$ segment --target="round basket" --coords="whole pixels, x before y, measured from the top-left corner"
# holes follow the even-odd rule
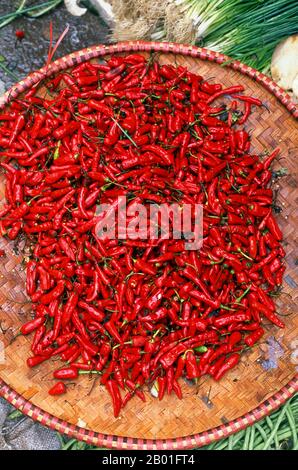
[[[277,204],[284,209],[277,217],[284,234],[287,266],[282,294],[277,299],[278,310],[286,324],[286,328],[282,331],[271,325],[266,325],[266,335],[262,344],[243,356],[240,365],[218,384],[205,378],[195,387],[183,385],[184,398],[180,401],[173,395],[160,402],[147,393],[145,404],[135,397],[123,411],[119,418],[114,419],[109,398],[103,388],[95,381],[84,376],[61,397],[50,397],[47,391],[53,383],[51,372],[61,364],[45,363],[33,369],[28,369],[24,361],[30,352],[30,338],[20,336],[12,341],[20,326],[30,315],[30,304],[25,294],[24,283],[25,276],[23,258],[14,244],[0,240],[7,254],[0,262],[0,387],[0,395],[28,416],[51,428],[93,445],[122,449],[182,449],[202,446],[240,430],[269,414],[298,390],[297,363],[297,342],[298,318],[296,314],[298,274],[295,270],[295,230],[297,226],[294,216],[294,207],[297,200],[297,187],[295,154],[298,144],[297,122],[298,109],[289,96],[265,75],[237,61],[232,61],[224,55],[192,46],[169,43],[151,43],[138,41],[92,47],[71,54],[32,74],[9,90],[0,100],[0,109],[44,77],[90,59],[97,61],[108,55],[136,51],[147,56],[154,51],[160,63],[169,63],[186,66],[192,71],[229,86],[241,83],[246,87],[246,93],[260,98],[268,107],[268,111],[263,107],[254,112],[246,127],[252,131],[252,143],[256,153],[280,147],[281,151],[279,161],[275,163],[274,169],[287,168],[287,175],[276,182],[279,187]],[[4,199],[4,177],[0,174],[0,194]]]

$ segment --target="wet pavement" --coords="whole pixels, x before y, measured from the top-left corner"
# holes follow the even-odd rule
[[[69,31],[59,48],[54,58],[58,58],[75,51],[89,46],[108,42],[109,29],[101,19],[96,15],[89,12],[80,17],[72,16],[65,8],[63,4],[50,12],[39,18],[32,19],[27,17],[23,17],[19,18],[8,25],[0,29],[0,54],[6,61],[4,62],[7,66],[19,80],[25,77],[31,72],[39,68],[45,64],[49,45],[49,26],[51,20],[53,24],[54,38],[56,40],[69,24]],[[20,1],[8,0],[0,0],[0,16],[16,10]],[[0,93],[2,81],[2,87],[6,90],[17,80],[6,73],[0,67]],[[16,40],[15,30],[23,30],[25,33],[25,38],[21,41]],[[27,1],[26,6],[35,5],[43,3],[43,0]]]

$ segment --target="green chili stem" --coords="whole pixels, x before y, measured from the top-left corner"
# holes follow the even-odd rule
[[[14,80],[18,81],[19,79],[19,77],[13,72],[4,64],[2,63],[4,62],[0,62],[0,68],[2,68],[2,69],[7,75],[11,76]],[[0,26],[1,28],[1,24]]]
[[[79,370],[78,373],[80,375],[95,374],[101,375],[102,373],[102,372],[94,370]]]
[[[235,302],[238,303],[242,302],[241,301],[250,290],[252,286],[250,284],[247,289],[237,298],[236,298]]]
[[[137,149],[138,147],[138,146],[135,142],[130,136],[126,130],[124,129],[123,128],[116,119],[112,117],[111,119],[114,121],[121,131],[132,143]]]

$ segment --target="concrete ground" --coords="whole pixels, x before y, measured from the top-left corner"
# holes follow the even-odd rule
[[[55,58],[61,57],[72,52],[88,46],[108,42],[108,28],[105,24],[99,17],[89,12],[79,18],[71,15],[62,4],[54,10],[39,18],[33,19],[26,17],[22,17],[14,21],[8,25],[0,29],[0,54],[6,61],[5,63],[12,72],[20,79],[28,75],[30,72],[39,68],[45,64],[46,59],[49,46],[49,26],[51,20],[53,24],[54,37],[56,40],[68,24],[69,26],[69,32],[59,47]],[[15,11],[20,3],[19,0],[6,0],[0,2],[0,16]],[[4,72],[0,69],[0,80],[3,86],[6,91],[16,80]],[[25,38],[21,41],[17,41],[15,35],[15,30],[23,30],[25,33]],[[25,6],[37,5],[42,3],[46,0],[28,0]]]

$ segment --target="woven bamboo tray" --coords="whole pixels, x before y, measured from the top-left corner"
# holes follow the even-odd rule
[[[53,384],[52,371],[60,365],[45,363],[29,371],[24,361],[30,352],[30,338],[20,337],[11,342],[19,327],[30,315],[30,305],[25,293],[23,256],[13,243],[1,242],[8,255],[0,260],[0,338],[4,346],[0,352],[0,394],[21,411],[46,426],[94,445],[122,449],[180,449],[204,445],[242,429],[270,413],[298,390],[297,366],[298,332],[297,295],[298,274],[295,270],[295,238],[297,227],[295,216],[295,204],[298,198],[295,157],[298,145],[297,121],[298,109],[287,94],[267,77],[253,69],[236,61],[232,62],[226,56],[193,46],[164,43],[128,42],[108,46],[100,45],[76,52],[54,62],[47,70],[43,69],[32,74],[16,85],[0,99],[0,109],[5,107],[10,101],[38,82],[41,78],[89,59],[98,60],[105,56],[130,51],[139,51],[146,56],[155,51],[160,62],[187,66],[192,71],[228,86],[240,83],[246,86],[246,93],[260,98],[269,107],[269,113],[263,108],[256,110],[247,124],[247,128],[253,130],[252,141],[256,152],[281,147],[281,158],[275,163],[274,170],[285,166],[289,173],[275,184],[279,187],[277,203],[284,210],[277,217],[284,234],[287,266],[282,294],[277,301],[279,311],[286,323],[286,330],[281,330],[267,324],[265,340],[251,352],[244,355],[239,366],[218,384],[204,378],[197,387],[183,386],[184,398],[181,402],[173,395],[159,402],[147,393],[147,400],[145,404],[136,398],[132,400],[117,419],[113,418],[109,397],[100,385],[84,376],[62,397],[50,397],[46,391]],[[4,198],[4,177],[0,174],[0,199]]]

